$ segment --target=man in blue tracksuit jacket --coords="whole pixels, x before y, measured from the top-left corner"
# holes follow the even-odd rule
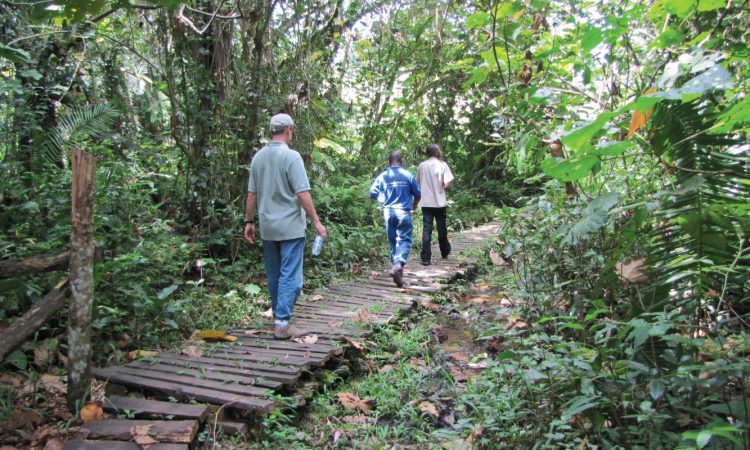
[[[387,236],[389,240],[392,267],[391,272],[394,282],[400,288],[403,284],[403,267],[406,263],[412,243],[412,234],[413,226],[411,214],[412,209],[416,209],[421,196],[420,186],[413,174],[402,167],[403,158],[401,152],[395,151],[389,155],[389,167],[380,174],[374,181],[369,191],[370,197],[382,203]]]

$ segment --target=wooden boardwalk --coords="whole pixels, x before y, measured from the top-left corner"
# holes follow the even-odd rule
[[[446,260],[433,258],[433,265],[423,267],[414,256],[404,271],[404,287],[395,286],[387,270],[366,274],[355,280],[342,282],[319,289],[300,298],[294,310],[293,323],[311,332],[316,338],[282,341],[272,339],[272,320],[262,321],[252,328],[231,331],[231,335],[238,339],[234,342],[207,346],[200,356],[189,356],[178,351],[167,351],[120,366],[94,369],[94,378],[135,390],[167,397],[219,406],[244,416],[262,416],[275,406],[269,395],[275,392],[292,393],[303,378],[343,352],[348,345],[373,333],[372,326],[391,322],[432,293],[445,289],[473,264],[465,258],[468,251],[476,248],[496,233],[498,224],[490,223],[451,237],[452,255]],[[106,401],[105,410],[115,414],[128,412],[128,417],[170,418],[175,420],[135,420],[113,419],[86,422],[82,427],[90,432],[86,440],[69,441],[64,450],[118,448],[139,448],[132,440],[134,427],[150,425],[149,432],[160,443],[150,449],[186,449],[206,416],[210,407],[113,396]],[[226,423],[225,428],[242,428],[242,424]]]

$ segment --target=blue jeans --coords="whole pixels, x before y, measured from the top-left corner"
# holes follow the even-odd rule
[[[282,241],[263,240],[264,262],[272,304],[273,317],[278,321],[286,321],[290,320],[294,306],[302,288],[303,282],[303,260],[305,237]]]
[[[446,221],[446,207],[439,208],[427,207],[422,207],[423,219],[423,228],[422,241],[421,260],[428,263],[431,259],[431,243],[433,227],[433,218],[437,226],[437,230],[439,246],[442,258],[446,258],[451,251],[451,246],[449,242]]]
[[[412,244],[412,235],[413,225],[410,211],[399,209],[386,208],[384,211],[384,216],[387,234],[390,246],[391,264],[399,263],[405,266]]]

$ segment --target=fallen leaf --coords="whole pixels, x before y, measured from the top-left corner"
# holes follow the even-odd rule
[[[140,358],[147,357],[152,357],[157,355],[159,353],[156,351],[139,350],[135,350],[127,353],[126,356],[127,360],[132,361]]]
[[[39,384],[46,390],[51,393],[61,394],[64,395],[67,393],[66,382],[64,381],[64,377],[59,376],[50,374],[42,374],[39,380]]]
[[[339,430],[337,430],[334,432],[333,439],[333,444],[336,445],[336,444],[340,438],[344,435],[343,431]]]
[[[637,258],[627,263],[619,262],[615,266],[618,276],[624,281],[631,283],[642,283],[647,281],[648,277],[642,272],[645,268],[645,258]]]
[[[130,428],[130,434],[133,440],[141,449],[146,450],[153,444],[160,442],[156,440],[149,435],[150,430],[153,425],[138,425]]]
[[[457,361],[464,363],[468,363],[469,362],[469,358],[465,355],[459,352],[452,352],[451,351],[450,356]]]
[[[357,315],[356,316],[353,320],[354,322],[364,324],[368,323],[370,320],[370,314],[368,310],[364,307],[360,307],[357,311]]]
[[[477,297],[469,300],[472,303],[478,305],[482,305],[491,301],[489,298],[483,297]]]
[[[421,411],[431,415],[436,418],[438,418],[440,414],[438,409],[436,405],[430,402],[426,401],[419,402],[418,409]]]
[[[64,441],[58,438],[53,438],[48,440],[47,440],[44,447],[43,446],[43,450],[62,450],[64,446]]]
[[[313,334],[312,334],[297,338],[293,338],[292,340],[299,343],[308,344],[314,344],[318,341],[318,336]]]
[[[50,350],[46,346],[44,342],[39,342],[34,350],[34,362],[36,366],[42,368],[46,366],[49,361],[50,357]]]
[[[269,309],[260,313],[260,316],[264,318],[273,318],[273,312],[272,308],[269,308]]]
[[[343,322],[337,321],[332,321],[328,323],[328,326],[333,329],[338,329],[343,327]]]
[[[364,413],[368,413],[372,408],[375,404],[375,399],[361,399],[355,394],[347,392],[337,393],[337,397],[340,403],[345,407],[354,409],[358,409]]]
[[[93,420],[100,420],[104,419],[104,414],[101,405],[95,402],[86,402],[82,407],[80,411],[80,418],[85,422]]]
[[[425,361],[421,359],[415,358],[411,358],[413,359],[410,359],[409,363],[414,366],[419,366],[426,367],[427,365]]]
[[[497,266],[502,266],[506,264],[505,260],[493,249],[491,249],[489,253],[490,258],[493,264]]]
[[[41,415],[35,411],[31,410],[23,410],[16,408],[9,416],[5,424],[5,429],[10,430],[15,430],[19,429],[32,428],[41,423],[43,419]]]
[[[449,372],[455,381],[460,383],[466,381],[479,375],[479,371],[471,369],[462,369],[457,366],[451,365],[449,368]]]
[[[63,367],[67,369],[68,367],[69,362],[67,356],[63,355],[59,350],[56,355],[58,359],[61,363]]]
[[[419,303],[421,307],[432,310],[432,311],[436,311],[440,309],[440,306],[436,304],[429,300],[421,300]]]
[[[471,446],[467,440],[461,439],[446,441],[440,442],[440,448],[447,450],[471,450]]]
[[[203,357],[204,352],[202,347],[197,345],[189,345],[181,348],[179,353],[191,357]]]
[[[395,366],[391,364],[387,364],[385,365],[380,367],[379,370],[380,373],[385,373],[391,371],[395,369]]]
[[[504,298],[500,300],[499,305],[502,307],[510,307],[514,306],[513,302],[510,300],[506,298]]]
[[[317,294],[310,297],[309,296],[309,301],[319,301],[323,300],[323,296],[319,294]]]
[[[220,330],[207,329],[205,330],[200,330],[195,334],[195,338],[206,341],[215,340],[229,342],[235,342],[238,338],[235,336],[228,336],[225,332]]]
[[[346,415],[341,418],[342,421],[346,423],[353,424],[363,424],[368,423],[372,421],[372,419],[367,416],[363,415]]]

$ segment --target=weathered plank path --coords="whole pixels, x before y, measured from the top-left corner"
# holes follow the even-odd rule
[[[433,258],[433,265],[422,266],[414,255],[404,271],[404,285],[402,289],[395,286],[387,270],[372,272],[352,281],[341,282],[314,291],[300,298],[295,308],[293,322],[315,335],[317,340],[279,341],[272,338],[273,323],[269,320],[260,321],[253,328],[233,330],[230,335],[238,337],[235,342],[210,346],[199,356],[192,356],[176,351],[167,351],[120,366],[97,369],[92,372],[95,378],[143,392],[216,406],[244,415],[261,416],[275,407],[269,395],[275,391],[292,393],[300,381],[332,358],[342,354],[348,345],[373,333],[372,325],[386,324],[427,298],[427,294],[449,288],[449,284],[472,266],[466,254],[496,234],[498,224],[490,223],[451,237],[452,253],[448,259]],[[115,419],[87,422],[82,426],[90,432],[87,441],[69,441],[63,449],[139,448],[130,440],[148,425],[148,434],[159,442],[160,448],[171,449],[186,448],[209,413],[209,406],[111,396],[105,405],[105,411],[126,416],[152,418],[152,421]],[[231,422],[224,424],[225,428],[242,428],[242,424]]]

